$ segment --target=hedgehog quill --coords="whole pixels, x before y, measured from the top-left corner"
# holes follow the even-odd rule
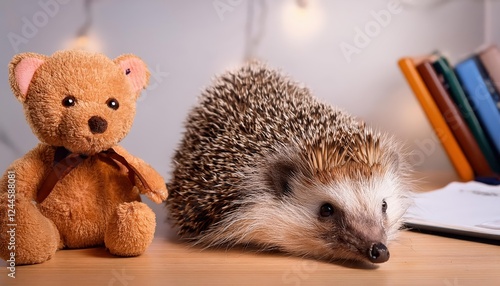
[[[377,132],[348,114],[316,99],[308,89],[291,80],[280,72],[260,63],[252,62],[238,70],[221,75],[203,92],[198,104],[191,111],[185,124],[185,133],[173,160],[173,174],[168,186],[170,194],[166,202],[169,214],[179,236],[204,247],[250,246],[262,250],[276,250],[295,255],[330,261],[341,260],[368,261],[374,263],[385,263],[391,256],[386,244],[395,238],[402,223],[401,218],[409,205],[410,169],[400,145],[394,138]]]

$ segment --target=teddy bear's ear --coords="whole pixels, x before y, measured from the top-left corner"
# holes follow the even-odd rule
[[[142,89],[146,88],[149,82],[150,74],[148,69],[145,63],[141,59],[134,55],[130,54],[126,54],[118,57],[114,61],[121,69],[131,83],[134,90],[138,96]]]
[[[33,78],[35,71],[44,63],[48,56],[32,53],[22,53],[14,56],[9,65],[9,79],[11,87],[16,97],[23,103],[26,99],[28,88]]]

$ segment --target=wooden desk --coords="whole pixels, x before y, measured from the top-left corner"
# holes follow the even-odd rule
[[[485,244],[405,231],[398,240],[390,245],[391,257],[389,261],[372,269],[356,268],[275,254],[261,253],[250,253],[239,250],[199,250],[158,236],[144,255],[133,258],[117,258],[108,254],[104,248],[59,251],[54,258],[40,265],[22,266],[16,267],[16,279],[7,277],[6,264],[2,261],[0,275],[0,285],[149,285],[319,285],[443,285],[447,286],[470,285],[500,285],[500,246]]]
[[[447,286],[470,285],[500,285],[500,246],[405,231],[401,233],[399,240],[390,244],[391,258],[387,263],[376,266],[371,269],[327,263],[270,253],[251,253],[240,250],[202,250],[168,239],[168,231],[157,231],[157,237],[144,255],[133,258],[119,258],[111,256],[104,248],[98,248],[75,250],[64,250],[57,252],[54,258],[40,265],[22,266],[16,267],[16,279],[7,277],[6,262],[0,261],[0,285],[122,285],[126,286],[139,285],[143,286],[156,285],[442,285]],[[158,229],[165,229],[166,225],[161,225]]]

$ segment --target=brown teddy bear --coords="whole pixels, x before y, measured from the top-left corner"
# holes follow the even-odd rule
[[[136,101],[149,80],[149,72],[144,62],[134,55],[124,55],[112,60],[100,54],[74,50],[57,52],[50,57],[32,53],[17,54],[9,65],[11,87],[16,97],[23,105],[26,117],[34,133],[42,141],[39,145],[11,165],[0,180],[0,256],[10,264],[31,264],[44,262],[52,257],[59,248],[80,248],[103,245],[115,256],[136,256],[142,254],[152,241],[156,225],[154,212],[145,204],[141,202],[140,194],[144,194],[158,204],[167,198],[167,190],[162,176],[142,160],[131,155],[118,144],[130,130],[135,115]]]

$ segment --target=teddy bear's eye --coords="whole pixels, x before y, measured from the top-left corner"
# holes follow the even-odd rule
[[[67,96],[63,99],[62,104],[63,106],[68,107],[74,106],[76,102],[76,98],[73,96]]]
[[[109,108],[116,110],[119,108],[119,103],[115,98],[112,98],[108,99],[106,103]]]

